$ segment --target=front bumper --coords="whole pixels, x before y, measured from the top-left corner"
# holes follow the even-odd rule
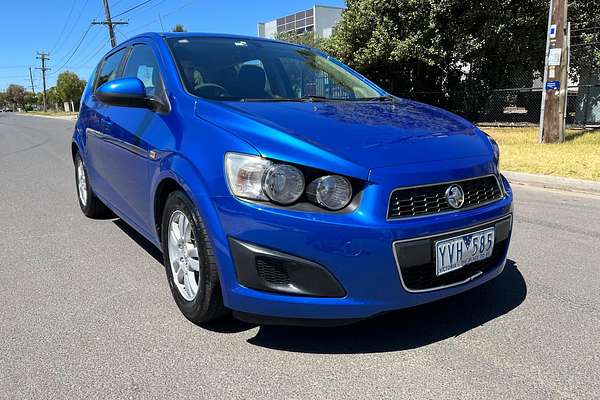
[[[415,306],[460,293],[488,281],[501,273],[505,265],[510,237],[510,227],[504,245],[492,264],[487,266],[484,271],[460,283],[434,290],[410,292],[403,284],[394,252],[394,243],[405,240],[441,235],[447,232],[464,231],[512,217],[512,194],[507,182],[503,182],[506,192],[500,200],[477,208],[452,213],[390,221],[368,210],[377,203],[368,199],[384,198],[390,189],[373,185],[366,188],[362,205],[350,214],[323,214],[288,210],[244,202],[232,197],[213,198],[222,235],[216,242],[225,306],[241,313],[288,319],[333,320],[349,320],[366,318],[383,312]],[[230,244],[231,240],[290,255],[324,267],[343,288],[344,297],[318,297],[253,289],[240,283]]]

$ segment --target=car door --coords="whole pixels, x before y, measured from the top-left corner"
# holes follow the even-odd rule
[[[127,49],[123,48],[109,55],[104,59],[99,67],[94,86],[94,93],[90,96],[88,125],[86,131],[86,163],[90,180],[95,192],[105,201],[118,208],[120,202],[118,196],[111,183],[111,170],[115,161],[112,155],[112,151],[110,123],[110,111],[113,106],[108,105],[100,101],[95,94],[96,89],[103,84],[118,78],[123,59]]]
[[[168,102],[156,54],[150,44],[143,41],[132,45],[124,65],[122,78],[134,77],[140,79],[144,83],[147,97],[156,99],[160,103],[166,106],[159,110],[144,108],[124,106],[112,107],[109,112],[111,137],[113,138],[111,156],[113,163],[108,169],[112,184],[122,201],[120,207],[122,212],[131,218],[130,222],[151,235],[154,231],[153,213],[151,209],[152,202],[150,198],[151,193],[150,172],[151,165],[155,164],[150,155],[151,150],[163,149],[166,143],[173,137],[165,121],[168,111]]]

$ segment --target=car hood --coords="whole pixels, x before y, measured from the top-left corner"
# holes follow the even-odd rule
[[[346,162],[368,169],[482,156],[493,156],[489,141],[475,126],[463,119],[444,110],[409,100],[399,100],[392,102],[346,102],[342,101],[320,102],[210,102],[218,109],[202,111],[202,107],[197,107],[197,113],[239,136],[254,146],[264,156],[273,156],[292,162],[297,158],[303,163],[308,159],[326,157],[335,164]]]

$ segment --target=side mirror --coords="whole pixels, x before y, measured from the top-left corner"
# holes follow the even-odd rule
[[[155,100],[146,96],[146,89],[141,79],[129,77],[110,81],[100,86],[96,91],[97,98],[104,103],[111,105],[133,107],[155,109],[157,105]]]

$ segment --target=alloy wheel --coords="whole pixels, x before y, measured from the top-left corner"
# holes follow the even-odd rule
[[[179,292],[184,299],[191,302],[197,295],[200,281],[200,264],[198,254],[198,249],[193,230],[192,225],[187,217],[182,211],[176,210],[171,215],[168,227],[168,246],[169,258],[173,280]]]
[[[85,207],[87,203],[87,180],[83,163],[82,158],[78,158],[76,171],[77,177],[77,182],[78,192],[79,198],[83,206]]]

